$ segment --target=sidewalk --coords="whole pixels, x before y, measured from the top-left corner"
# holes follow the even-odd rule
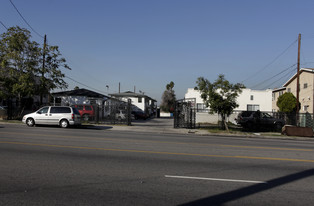
[[[233,133],[229,133],[221,131],[213,133],[206,129],[197,129],[175,128],[173,126],[173,119],[167,118],[154,118],[154,119],[139,121],[132,122],[132,126],[120,125],[95,124],[89,125],[83,125],[87,129],[101,129],[105,128],[105,130],[112,131],[118,131],[139,132],[161,134],[184,134],[189,135],[212,136],[221,136],[230,137],[251,138],[259,138],[278,139],[293,140],[297,140],[314,141],[314,138],[307,137],[303,137],[289,136],[280,135],[280,133],[247,133],[243,132]],[[10,122],[4,121],[6,122],[0,121],[0,125],[3,124],[22,124],[22,122],[17,121]]]
[[[155,118],[150,120],[144,121],[140,121],[132,122],[132,126],[120,125],[110,125],[110,129],[107,130],[118,131],[143,132],[147,133],[166,134],[194,134],[204,136],[227,136],[231,137],[254,138],[263,138],[276,139],[299,140],[309,140],[314,141],[314,138],[303,137],[285,136],[278,133],[247,133],[243,132],[235,133],[220,132],[216,133],[212,133],[208,130],[204,129],[197,129],[175,128],[173,126],[173,119],[167,118]]]

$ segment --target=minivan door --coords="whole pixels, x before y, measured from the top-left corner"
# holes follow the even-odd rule
[[[49,117],[48,113],[49,111],[49,107],[44,107],[42,108],[35,113],[34,118],[36,124],[47,124],[47,121]]]

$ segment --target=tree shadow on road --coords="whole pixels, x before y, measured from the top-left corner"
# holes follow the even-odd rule
[[[110,126],[105,126],[89,125],[82,125],[78,127],[74,127],[77,129],[93,130],[108,130],[114,128]]]
[[[75,129],[90,130],[108,130],[113,128],[110,126],[106,126],[90,125],[81,125],[79,126],[69,126],[68,130],[69,129]],[[36,125],[36,127],[45,127],[56,128],[60,128],[60,126],[56,125]]]
[[[285,176],[271,180],[266,183],[262,184],[258,184],[242,188],[228,192],[212,196],[187,203],[181,204],[183,206],[210,205],[222,205],[228,202],[232,201],[248,196],[267,190],[283,185],[289,183],[305,178],[309,177],[314,175],[314,169],[310,169],[301,172]]]

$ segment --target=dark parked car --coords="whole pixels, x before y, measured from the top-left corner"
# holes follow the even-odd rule
[[[142,111],[132,111],[132,117],[134,114],[134,117],[137,121],[137,119],[141,119],[145,120],[149,117]]]
[[[264,130],[270,130],[281,131],[282,127],[286,124],[284,120],[275,118],[269,114],[265,112],[255,111],[244,111],[240,113],[236,119],[237,124],[241,125],[244,129],[253,130],[261,129]]]

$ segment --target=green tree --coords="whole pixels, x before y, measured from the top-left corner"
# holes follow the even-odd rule
[[[39,92],[41,96],[41,102],[42,100],[42,96],[46,94],[49,94],[50,91],[57,88],[62,89],[68,88],[68,84],[64,81],[65,74],[61,72],[60,68],[65,68],[71,70],[71,69],[66,63],[66,59],[62,57],[62,56],[59,50],[58,46],[52,46],[48,45],[46,46],[45,55],[45,66],[43,69],[43,58],[39,58],[39,68],[37,69],[37,73],[36,75],[40,77],[40,83],[38,89]],[[40,57],[43,57],[43,49],[40,49]]]
[[[213,83],[203,77],[199,77],[196,82],[201,93],[201,97],[204,101],[207,107],[210,107],[210,113],[217,113],[221,116],[222,120],[222,128],[229,130],[226,121],[226,117],[228,117],[238,105],[236,101],[237,98],[242,91],[243,88],[245,88],[243,84],[238,83],[236,84],[232,84],[227,80],[225,79],[224,75],[220,74],[217,80]]]
[[[162,97],[162,101],[160,107],[162,111],[167,112],[173,112],[174,110],[175,103],[176,99],[175,91],[173,90],[174,86],[174,82],[172,80],[170,83],[166,85],[166,89],[163,94]]]
[[[17,98],[19,103],[21,102],[21,98],[38,94],[48,94],[51,89],[60,88],[67,88],[67,83],[63,80],[64,76],[60,69],[65,68],[69,69],[65,59],[61,57],[61,54],[57,46],[46,46],[45,53],[45,66],[43,69],[43,49],[39,47],[38,43],[34,41],[31,41],[31,33],[26,29],[18,27],[10,27],[6,32],[0,35],[0,70],[1,68],[0,77],[0,98],[6,99]]]
[[[277,103],[276,103],[278,107],[280,112],[287,113],[295,113],[297,109],[297,102],[296,97],[291,93],[289,91],[278,97]],[[299,104],[300,106],[300,103]]]
[[[30,96],[34,94],[35,81],[34,80],[36,72],[36,68],[38,67],[38,57],[40,53],[38,47],[38,43],[30,40],[31,36],[29,31],[25,29],[18,27],[11,27],[4,33],[0,35],[0,70],[1,68],[0,77],[0,85],[1,89],[0,96],[5,99],[16,97],[19,103],[21,102],[21,98],[25,96]]]

